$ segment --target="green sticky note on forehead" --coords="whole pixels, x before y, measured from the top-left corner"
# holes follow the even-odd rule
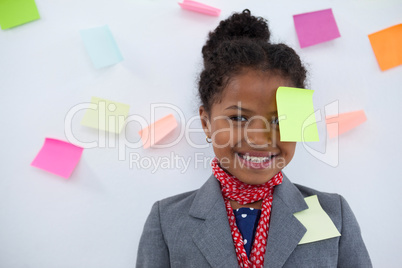
[[[0,23],[2,30],[7,29],[39,19],[40,17],[34,0],[0,0]]]
[[[295,142],[300,141],[310,142],[311,141],[319,141],[318,131],[317,128],[312,97],[314,90],[286,87],[279,87],[276,93],[276,97],[278,116],[279,120],[280,138],[281,141]]]

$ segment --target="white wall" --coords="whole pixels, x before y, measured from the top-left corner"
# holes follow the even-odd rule
[[[315,89],[314,102],[317,110],[337,100],[340,113],[364,109],[368,118],[367,122],[341,137],[334,153],[339,153],[339,165],[333,167],[314,157],[300,143],[293,161],[285,170],[292,181],[324,191],[341,193],[348,200],[359,221],[366,244],[376,267],[400,267],[402,237],[401,154],[400,132],[402,65],[381,73],[366,35],[401,22],[402,2],[398,0],[349,0],[273,1],[207,0],[203,2],[223,9],[220,18],[182,11],[175,0],[160,0],[70,1],[35,0],[42,19],[13,29],[0,31],[0,122],[2,127],[0,156],[2,175],[0,182],[0,266],[9,268],[26,267],[134,267],[139,240],[145,220],[153,203],[161,198],[198,188],[203,184],[211,172],[209,167],[195,166],[194,156],[197,151],[212,157],[212,148],[193,149],[184,138],[177,145],[167,149],[126,149],[126,160],[118,159],[118,147],[86,149],[73,175],[67,180],[30,166],[47,136],[65,140],[64,119],[71,108],[96,96],[132,105],[129,114],[137,114],[152,122],[150,104],[163,102],[173,104],[182,110],[188,119],[197,114],[196,81],[201,68],[201,48],[208,32],[231,13],[248,7],[254,14],[263,16],[269,20],[274,40],[284,42],[295,48],[309,66],[311,89]],[[292,15],[332,7],[342,38],[300,50],[293,23]],[[81,39],[79,30],[98,26],[108,24],[124,57],[124,61],[112,67],[96,70],[92,66]],[[184,172],[178,168],[158,170],[130,168],[129,153],[138,153],[144,156],[170,157],[171,153],[191,160],[191,166]],[[83,142],[97,140],[97,132],[80,125],[82,110],[74,118],[72,126],[75,136]],[[127,127],[127,137],[132,142],[138,140],[139,125],[131,122]],[[325,126],[322,120],[319,125],[321,143],[307,145],[323,152],[325,146]],[[204,135],[192,134],[193,141],[205,145]],[[157,119],[172,111],[168,109],[157,109]],[[166,139],[173,140],[179,133],[179,129]],[[328,145],[334,145],[335,140],[329,140]],[[198,121],[191,126],[200,127]],[[121,136],[117,143],[122,144]]]

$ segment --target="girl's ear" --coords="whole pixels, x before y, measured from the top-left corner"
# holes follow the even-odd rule
[[[199,113],[201,121],[202,126],[205,134],[206,134],[207,137],[211,138],[211,126],[208,113],[206,111],[204,107],[205,106],[200,106],[199,109]]]

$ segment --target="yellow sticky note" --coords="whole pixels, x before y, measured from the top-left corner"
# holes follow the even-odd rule
[[[279,87],[276,94],[277,110],[279,118],[280,140],[289,142],[302,141],[308,142],[311,141],[319,141],[318,131],[317,128],[312,97],[314,91],[312,90],[298,88],[284,87]]]
[[[130,106],[126,104],[121,103],[100,98],[96,97],[92,97],[90,106],[87,110],[81,122],[81,124],[89,127],[99,129],[105,131],[116,133],[120,133],[124,124],[125,120],[128,115]]]
[[[306,227],[307,231],[298,244],[304,244],[322,240],[331,238],[341,236],[341,235],[332,221],[326,212],[322,208],[320,204],[316,195],[315,195],[304,198],[309,208],[300,212],[294,213],[294,216]]]

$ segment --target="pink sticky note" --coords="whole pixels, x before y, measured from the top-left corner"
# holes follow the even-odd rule
[[[332,10],[331,8],[323,10],[312,12],[295,15],[293,17],[296,30],[299,41],[301,48],[307,47],[334,39],[340,37],[340,33],[337,26]]]
[[[213,16],[219,16],[221,11],[220,9],[209,6],[195,1],[187,0],[183,0],[183,3],[178,3],[181,7],[182,8],[188,10],[197,12]]]
[[[43,146],[31,164],[31,165],[55,174],[65,178],[69,178],[74,169],[78,163],[81,157],[83,150],[83,148],[64,141],[59,140],[51,138],[46,138]]]
[[[175,118],[172,114],[169,115],[164,117],[145,128],[140,131],[139,130],[139,134],[143,143],[143,146],[145,149],[159,142],[166,136],[170,133],[178,126],[177,122]]]
[[[330,116],[326,117],[327,131],[329,135],[330,138],[332,138],[342,134],[352,129],[361,124],[367,120],[364,110],[361,110],[357,111],[340,114],[337,116]]]

